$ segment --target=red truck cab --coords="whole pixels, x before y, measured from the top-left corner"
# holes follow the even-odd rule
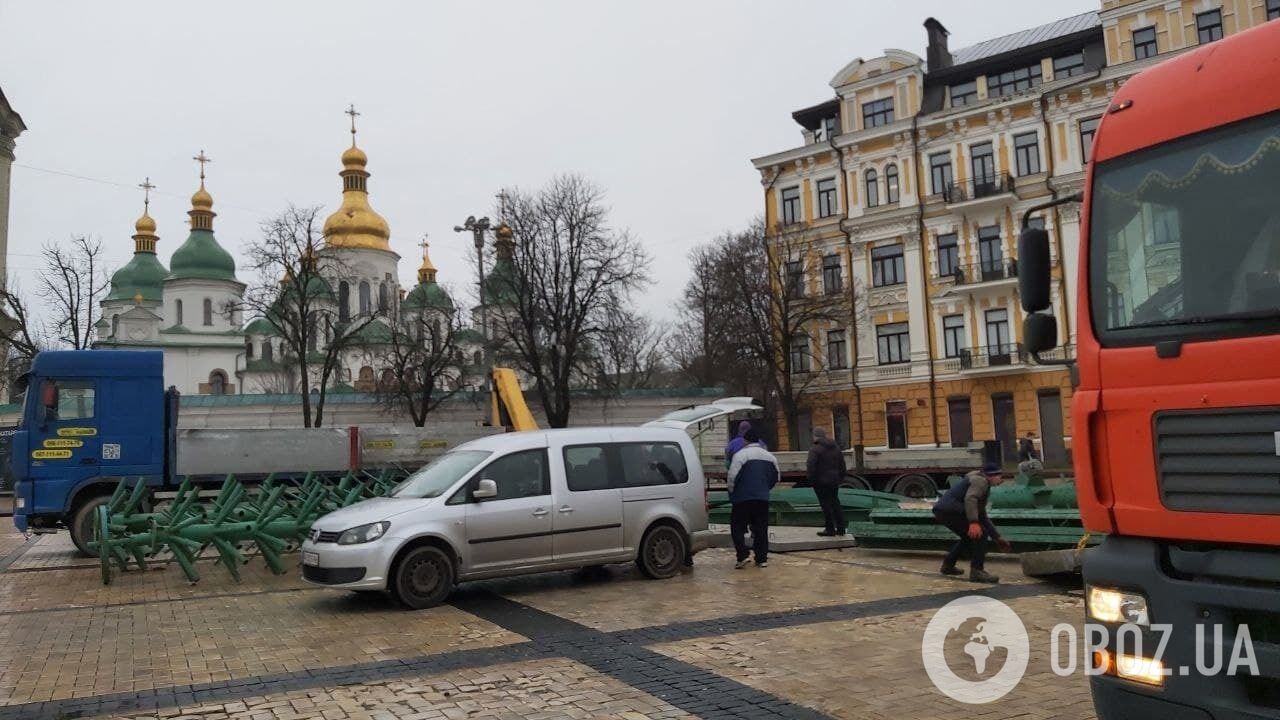
[[[1083,560],[1091,621],[1115,628],[1125,622],[1140,625],[1148,658],[1158,649],[1157,625],[1172,626],[1160,662],[1173,673],[1157,679],[1111,673],[1090,678],[1100,720],[1145,717],[1172,719],[1280,718],[1280,22],[1273,22],[1169,59],[1133,77],[1118,90],[1097,132],[1085,187],[1079,275],[1077,362],[1073,412],[1074,461],[1081,514],[1087,529],[1108,537]],[[1027,346],[1038,354],[1056,344],[1052,320],[1041,313],[1049,282],[1048,245],[1030,229],[1020,239],[1024,309]],[[1216,624],[1227,652],[1247,626],[1257,664],[1257,676],[1199,673],[1196,656],[1206,657]]]

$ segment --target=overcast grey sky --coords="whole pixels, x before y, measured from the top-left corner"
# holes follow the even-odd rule
[[[669,318],[687,275],[687,249],[725,230],[743,225],[761,210],[761,187],[749,159],[800,144],[791,111],[830,98],[830,77],[853,57],[871,58],[895,46],[924,56],[923,19],[933,14],[951,31],[951,49],[1097,8],[1097,0],[734,1],[716,0],[433,2],[63,2],[0,0],[0,86],[30,128],[18,141],[13,177],[9,260],[12,276],[34,268],[40,244],[87,232],[104,240],[114,268],[128,261],[144,175],[160,188],[152,203],[164,262],[187,235],[185,212],[198,181],[193,155],[202,148],[213,158],[207,184],[215,199],[217,237],[237,258],[262,219],[291,203],[336,208],[340,198],[339,155],[349,142],[346,107],[353,102],[359,111],[360,145],[369,153],[371,203],[390,223],[402,284],[411,287],[424,231],[443,283],[469,293],[468,238],[451,232],[467,215],[491,213],[494,192],[503,185],[535,186],[559,172],[580,172],[606,188],[615,224],[632,230],[653,254],[656,285],[640,299],[644,309]]]

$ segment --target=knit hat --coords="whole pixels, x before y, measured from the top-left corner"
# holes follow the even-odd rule
[[[984,464],[982,471],[983,474],[988,476],[995,475],[1003,475],[1003,470],[999,464],[989,462]]]

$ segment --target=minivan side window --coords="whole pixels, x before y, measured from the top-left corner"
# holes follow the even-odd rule
[[[630,487],[685,483],[690,478],[681,447],[674,443],[626,443],[618,446],[622,464],[625,486]]]
[[[473,476],[471,480],[451,497],[447,504],[460,504],[470,501],[469,491],[475,487],[480,479],[489,479],[494,481],[497,487],[497,496],[481,501],[488,503],[497,501],[550,495],[550,486],[546,449],[535,449],[508,454],[493,461]]]
[[[569,490],[574,492],[608,489],[614,486],[610,483],[607,450],[607,445],[581,445],[565,447],[563,452],[567,486]]]

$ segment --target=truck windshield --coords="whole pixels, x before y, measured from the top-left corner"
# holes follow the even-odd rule
[[[391,496],[399,498],[428,498],[437,497],[448,489],[491,454],[487,451],[454,451],[438,457],[408,477],[392,490]]]
[[[1272,113],[1101,163],[1093,180],[1090,226],[1090,275],[1092,319],[1102,345],[1150,343],[1170,339],[1268,334],[1280,331],[1280,173],[1280,113]]]

